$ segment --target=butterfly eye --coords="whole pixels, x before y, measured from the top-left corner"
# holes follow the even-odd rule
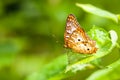
[[[89,49],[90,48],[86,49],[89,50]]]
[[[86,44],[83,45],[86,46]]]
[[[80,41],[80,39],[77,40]]]

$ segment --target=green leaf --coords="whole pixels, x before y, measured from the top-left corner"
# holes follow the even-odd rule
[[[82,70],[88,68],[93,68],[93,67],[90,63],[90,62],[102,57],[110,53],[112,50],[116,45],[117,40],[118,38],[116,32],[112,30],[108,32],[101,28],[97,27],[94,26],[88,33],[91,38],[96,41],[96,44],[98,48],[98,51],[94,54],[89,54],[91,55],[85,54],[79,54],[69,51],[68,56],[69,65],[67,66],[66,71],[66,72],[70,71],[75,72],[79,70]],[[110,38],[109,36],[110,33]]]
[[[39,72],[34,73],[29,76],[28,76],[26,80],[52,80],[57,79],[57,80],[61,79],[64,75],[58,76],[57,77],[55,76],[60,74],[60,72],[63,72],[67,64],[67,56],[65,55],[63,55],[55,59],[45,66],[44,66],[43,70],[42,68]]]
[[[81,8],[85,11],[92,14],[106,18],[110,19],[116,22],[117,23],[118,23],[118,19],[117,15],[114,14],[105,10],[103,10],[94,6],[90,4],[82,4],[76,3],[76,7],[77,6]]]
[[[73,74],[67,73],[63,72],[65,71],[66,66],[67,66],[67,68],[66,71],[67,72],[68,71],[72,71],[70,70],[75,71],[82,70],[86,68],[94,68],[94,66],[89,63],[94,60],[95,60],[104,56],[110,53],[115,46],[116,44],[117,39],[117,35],[115,31],[111,30],[109,34],[108,32],[101,28],[97,27],[94,26],[88,33],[91,38],[95,40],[96,40],[98,48],[99,48],[96,54],[91,55],[85,54],[76,54],[71,51],[68,53],[67,53],[68,55],[69,56],[64,55],[59,57],[55,59],[45,66],[39,71],[32,74],[28,76],[26,80],[59,80],[64,79],[72,75]],[[68,57],[69,62],[70,66],[69,64],[68,67],[67,64],[68,63],[67,58]],[[110,38],[109,39],[109,35],[110,33]],[[102,39],[99,39],[100,38]]]
[[[120,59],[118,60],[107,67],[101,70],[99,70],[95,72],[90,76],[86,79],[89,80],[119,80],[120,78],[119,73],[120,75]]]
[[[120,20],[120,14],[117,14],[118,20]]]

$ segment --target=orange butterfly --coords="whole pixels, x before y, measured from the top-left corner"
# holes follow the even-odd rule
[[[67,17],[66,29],[64,34],[64,38],[65,44],[64,46],[68,48],[70,48],[76,52],[81,53],[89,53],[87,54],[92,53],[96,53],[97,49],[95,46],[96,46],[96,42],[95,41],[90,39],[85,32],[81,27],[75,17],[71,14]]]

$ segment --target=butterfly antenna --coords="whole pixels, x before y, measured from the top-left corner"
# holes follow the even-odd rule
[[[63,42],[58,39],[55,34],[51,34],[53,39],[55,40],[55,42],[61,46],[63,45]]]

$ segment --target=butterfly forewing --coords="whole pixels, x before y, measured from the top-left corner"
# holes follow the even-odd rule
[[[67,17],[66,29],[64,35],[65,47],[67,47],[72,49],[77,52],[82,53],[95,53],[97,49],[95,46],[95,41],[91,40],[86,34],[84,30],[83,30],[78,22],[75,17],[71,14]]]

